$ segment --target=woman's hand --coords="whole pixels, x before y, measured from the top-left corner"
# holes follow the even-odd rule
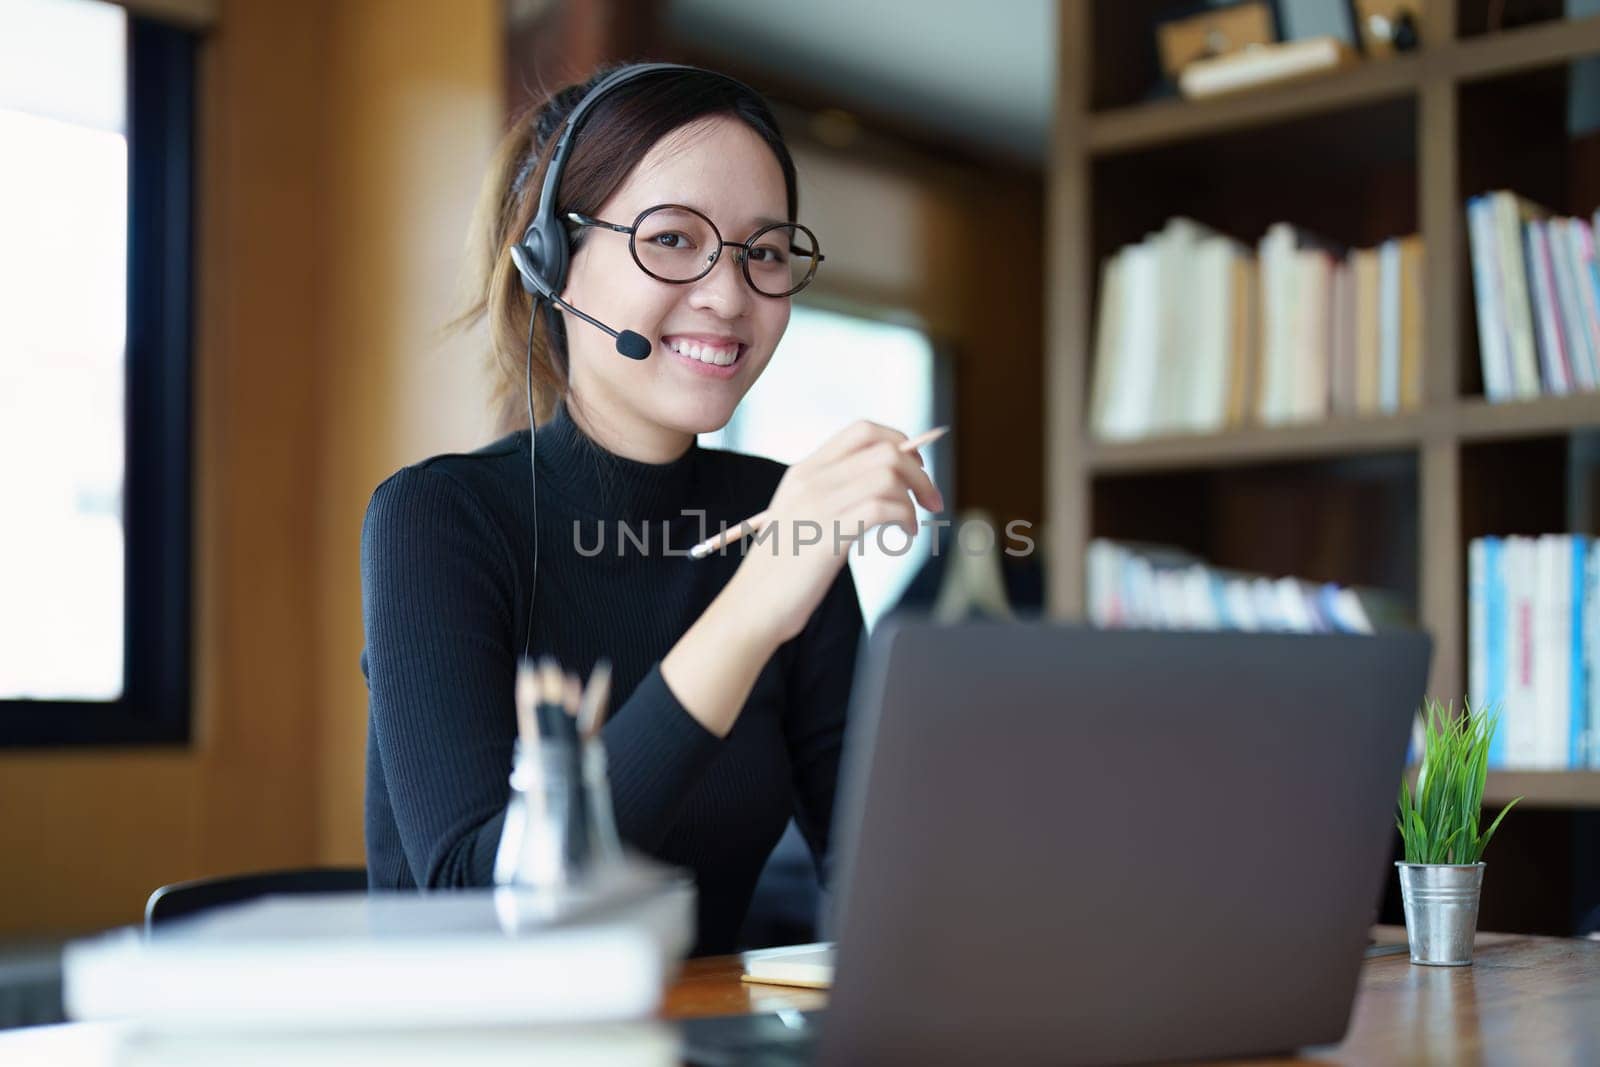
[[[916,535],[917,521],[912,496],[928,510],[941,511],[945,503],[915,454],[898,450],[907,439],[901,432],[862,420],[837,434],[808,458],[788,468],[766,510],[769,520],[760,537],[752,536],[733,578],[661,661],[662,678],[692,717],[717,737],[727,736],[758,676],[778,646],[801,632],[845,563],[850,546],[867,531],[888,522]]]
[[[824,443],[816,452],[787,470],[766,510],[769,523],[745,542],[745,558],[723,595],[736,597],[750,626],[767,635],[774,646],[798,635],[832,584],[857,539],[883,523],[899,526],[912,538],[919,532],[913,499],[929,511],[942,511],[945,503],[916,452],[900,451],[908,437],[900,431],[863,420],[852,424]]]

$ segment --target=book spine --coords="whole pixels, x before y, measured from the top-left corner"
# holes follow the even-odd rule
[[[1379,409],[1386,414],[1398,411],[1400,399],[1400,317],[1400,255],[1398,242],[1392,239],[1381,244],[1379,255],[1379,293],[1380,347],[1379,370]]]
[[[1094,346],[1094,366],[1091,393],[1091,426],[1098,437],[1114,436],[1114,415],[1119,405],[1118,381],[1123,355],[1120,350],[1117,325],[1121,302],[1123,255],[1119,252],[1108,257],[1102,265]]]
[[[1600,662],[1596,662],[1600,654],[1600,543],[1591,539],[1588,543],[1588,557],[1586,562],[1584,651],[1588,686],[1587,713],[1587,766],[1600,771]]]
[[[1568,745],[1571,697],[1571,646],[1570,627],[1571,551],[1566,536],[1554,535],[1544,538],[1547,580],[1545,587],[1546,639],[1540,652],[1549,661],[1546,669],[1547,689],[1542,701],[1544,729],[1543,766],[1549,769],[1564,769],[1569,763]]]
[[[1498,729],[1490,740],[1489,763],[1491,767],[1502,768],[1506,766],[1507,724],[1506,720],[1507,656],[1506,597],[1504,543],[1499,537],[1484,538],[1485,601],[1485,704],[1500,711]]]
[[[1516,395],[1522,398],[1537,397],[1541,391],[1540,365],[1535,343],[1535,327],[1529,288],[1529,262],[1525,253],[1524,238],[1519,222],[1517,200],[1511,193],[1499,192],[1490,195],[1496,219],[1500,265],[1499,275],[1502,281],[1507,319],[1507,331],[1513,355]]]
[[[1399,407],[1404,410],[1417,410],[1422,403],[1423,319],[1424,290],[1422,274],[1424,261],[1422,239],[1418,234],[1399,239],[1400,282],[1399,317],[1400,322],[1399,333],[1400,363],[1398,393]]]
[[[1506,540],[1507,565],[1508,625],[1509,640],[1507,654],[1506,766],[1519,769],[1534,765],[1536,730],[1534,611],[1533,583],[1535,568],[1532,564],[1533,542],[1520,536]]]
[[[1502,401],[1514,395],[1508,378],[1509,361],[1503,329],[1497,310],[1499,295],[1494,274],[1497,268],[1493,239],[1492,221],[1488,203],[1483,196],[1474,196],[1468,202],[1469,235],[1481,364],[1485,393],[1491,401]]]
[[[1546,225],[1543,234],[1557,301],[1558,320],[1572,383],[1576,390],[1591,391],[1596,387],[1594,355],[1591,351],[1583,299],[1576,283],[1578,276],[1569,226],[1565,219],[1552,219]]]
[[[1473,708],[1484,707],[1488,698],[1487,673],[1487,645],[1486,546],[1485,539],[1477,538],[1470,541],[1468,553],[1468,621],[1469,677],[1468,698]]]
[[[1587,765],[1587,664],[1584,653],[1584,594],[1587,578],[1587,540],[1580,536],[1570,536],[1568,540],[1570,553],[1568,595],[1569,662],[1570,666],[1568,734],[1565,767],[1580,768]]]
[[[1543,225],[1537,221],[1528,221],[1524,226],[1526,259],[1530,266],[1530,281],[1535,306],[1540,355],[1547,391],[1557,395],[1566,395],[1572,391],[1559,320],[1559,312]]]
[[[1571,240],[1575,275],[1575,284],[1583,309],[1584,326],[1587,331],[1591,351],[1595,359],[1596,387],[1600,389],[1600,269],[1596,263],[1593,233],[1585,220],[1577,219],[1570,221],[1568,232]]]

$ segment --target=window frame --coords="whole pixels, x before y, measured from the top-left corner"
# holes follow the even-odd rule
[[[0,748],[188,743],[191,739],[192,525],[192,376],[195,117],[198,34],[129,12],[127,18],[128,214],[124,517],[124,691],[116,701],[0,699]]]

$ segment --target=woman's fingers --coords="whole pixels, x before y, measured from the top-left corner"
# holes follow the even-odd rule
[[[861,450],[838,464],[837,479],[840,494],[846,502],[857,499],[869,493],[886,494],[903,494],[909,491],[926,510],[937,512],[945,509],[942,495],[924,468],[909,454],[900,452],[897,447],[886,443],[879,443]]]
[[[850,424],[830,438],[802,463],[809,465],[824,466],[838,461],[868,446],[881,441],[895,444],[907,440],[906,435],[895,429],[866,420],[859,420]]]

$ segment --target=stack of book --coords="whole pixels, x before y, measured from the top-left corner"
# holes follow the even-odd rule
[[[1593,663],[1600,626],[1600,555],[1590,537],[1548,534],[1541,537],[1484,537],[1472,541],[1469,550],[1469,695],[1474,706],[1498,706],[1502,717],[1489,751],[1490,767],[1516,769],[1600,768],[1600,675]]]
[[[1218,569],[1179,549],[1097,539],[1090,543],[1087,558],[1088,617],[1094,625],[1110,628],[1236,630],[1313,633],[1335,632],[1368,633],[1405,622],[1406,612],[1396,598],[1377,592],[1284,577],[1274,578]]]
[[[1496,191],[1469,199],[1467,213],[1484,392],[1490,401],[1531,398],[1544,394],[1561,395],[1600,388],[1600,276],[1594,236],[1600,225],[1600,211],[1591,223],[1579,218],[1551,218],[1545,209],[1509,191]]]
[[[1125,440],[1170,433],[1205,433],[1257,423],[1270,425],[1340,416],[1378,415],[1416,408],[1421,400],[1422,328],[1421,241],[1416,235],[1389,240],[1376,248],[1345,251],[1287,223],[1272,225],[1255,250],[1189,219],[1174,218],[1160,232],[1113,255],[1103,266],[1097,320],[1091,426],[1100,439]]]

